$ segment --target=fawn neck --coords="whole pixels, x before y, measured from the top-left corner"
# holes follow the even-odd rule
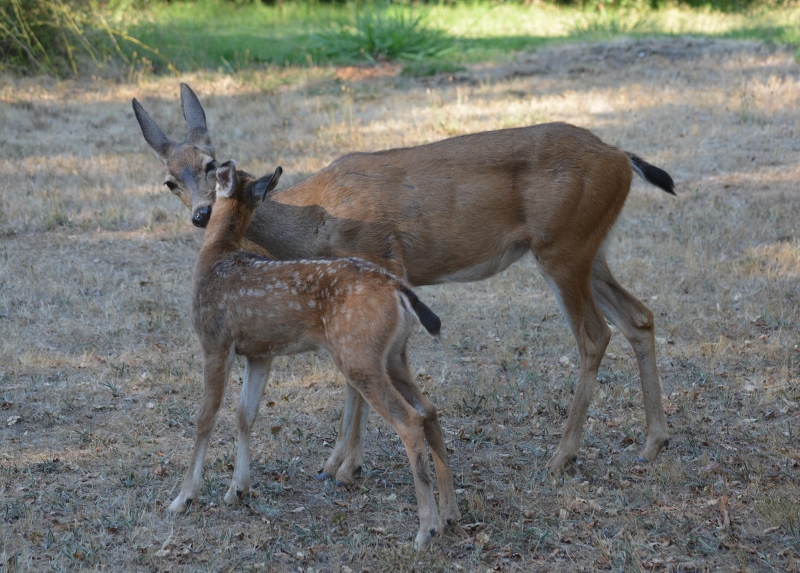
[[[212,215],[206,228],[206,232],[200,255],[201,259],[205,260],[209,258],[214,259],[218,258],[224,254],[240,250],[243,237],[253,215],[253,209],[236,198],[219,198],[215,203]]]

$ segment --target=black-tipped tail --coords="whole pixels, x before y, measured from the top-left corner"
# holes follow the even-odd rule
[[[441,322],[438,316],[426,305],[421,301],[412,290],[402,284],[399,288],[403,294],[407,297],[413,309],[417,315],[422,326],[433,336],[438,337],[441,329]]]
[[[670,175],[665,171],[648,163],[636,155],[631,153],[627,153],[630,159],[631,167],[636,173],[646,181],[662,189],[671,195],[675,195],[674,188],[674,182]]]

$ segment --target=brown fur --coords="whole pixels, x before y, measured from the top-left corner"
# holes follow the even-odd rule
[[[278,178],[255,180],[230,162],[217,169],[217,186],[220,191],[195,268],[192,319],[203,353],[205,387],[194,450],[180,494],[169,507],[171,511],[183,511],[198,494],[204,454],[223,397],[233,354],[245,356],[247,367],[238,410],[239,444],[234,478],[225,499],[230,504],[249,491],[249,437],[273,357],[318,349],[327,349],[353,389],[396,429],[408,452],[415,480],[421,526],[414,547],[422,549],[436,532],[459,519],[448,459],[435,409],[410,379],[404,352],[406,341],[418,319],[409,297],[416,298],[401,281],[382,268],[360,259],[340,259],[277,261],[240,250],[242,238],[257,204]],[[425,450],[426,437],[436,463],[442,522],[440,526]]]
[[[652,461],[669,441],[655,356],[654,322],[651,311],[619,285],[609,270],[602,247],[628,196],[634,171],[670,193],[672,182],[667,174],[636,157],[607,144],[585,129],[560,122],[461,136],[422,146],[345,155],[298,185],[272,193],[257,211],[244,237],[279,258],[360,257],[385,268],[414,285],[477,280],[499,273],[530,250],[554,293],[578,344],[581,368],[572,405],[562,439],[548,465],[557,470],[576,457],[582,429],[596,381],[596,375],[610,335],[606,320],[612,322],[628,339],[639,362],[647,422],[647,440],[639,458]],[[354,394],[348,397],[335,449],[322,472],[348,483],[363,460],[363,402]],[[190,194],[194,218],[213,204],[213,194],[198,192],[202,177],[177,155],[177,145],[161,156],[169,177],[188,180],[181,193]],[[158,153],[152,133],[161,132],[137,102],[133,103],[146,138]],[[181,84],[183,109],[201,108],[193,91]],[[197,154],[206,153],[188,141]]]

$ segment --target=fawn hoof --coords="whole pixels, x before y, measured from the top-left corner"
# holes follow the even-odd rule
[[[359,465],[352,469],[347,468],[344,466],[340,467],[336,474],[335,478],[337,487],[348,486],[353,484],[356,478],[361,476],[363,466]]]
[[[669,443],[669,437],[658,437],[660,438],[647,439],[645,446],[638,457],[636,462],[643,463],[652,462],[656,459],[663,448],[668,447]]]
[[[420,530],[417,535],[415,539],[413,547],[415,551],[420,551],[426,548],[431,542],[433,536],[436,532],[435,528],[427,531]]]
[[[442,515],[440,519],[440,528],[442,531],[453,530],[461,518],[460,513],[457,508],[453,511],[448,511],[448,516]]]
[[[328,472],[324,471],[321,471],[316,477],[317,480],[322,481],[326,481],[332,479],[332,477]]]
[[[193,498],[189,497],[183,499],[180,494],[170,505],[167,509],[167,512],[174,514],[178,514],[186,512],[193,502]]]
[[[241,488],[237,488],[231,487],[228,491],[224,497],[224,502],[229,505],[232,505],[237,503],[244,497],[249,493],[249,489]]]
[[[548,469],[555,472],[562,471],[570,464],[574,464],[577,460],[577,454],[564,454],[557,450],[556,452],[547,464]]]

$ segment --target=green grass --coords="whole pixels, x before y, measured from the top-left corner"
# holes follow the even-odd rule
[[[467,63],[506,60],[516,51],[532,51],[552,41],[603,40],[624,36],[702,35],[727,38],[764,40],[780,44],[800,45],[800,10],[789,8],[763,8],[746,11],[721,12],[703,8],[678,7],[598,10],[595,5],[585,8],[479,2],[411,7],[400,5],[287,2],[283,6],[210,0],[192,2],[152,3],[141,9],[121,0],[104,5],[90,3],[84,18],[75,18],[70,49],[65,35],[53,36],[52,58],[66,58],[68,66],[48,62],[48,55],[38,58],[44,65],[28,63],[33,70],[46,71],[111,68],[107,62],[115,62],[123,68],[160,72],[211,69],[239,71],[267,65],[283,66],[335,63],[356,63],[379,59],[414,60],[414,70],[453,70]],[[0,59],[0,68],[25,66],[26,53],[16,48],[15,62],[8,64],[9,50]],[[53,0],[24,0],[47,7],[58,4]],[[7,27],[17,22],[9,15]],[[12,4],[23,0],[0,0]]]
[[[452,6],[420,6],[413,9],[397,8],[390,13],[409,36],[402,39],[425,45],[419,50],[423,59],[445,60],[452,65],[508,58],[512,52],[534,50],[545,43],[560,40],[596,40],[622,36],[667,35],[702,35],[728,38],[766,40],[783,44],[800,44],[800,16],[797,10],[782,8],[727,13],[682,7],[653,10],[604,10],[546,6],[525,7],[521,5],[477,3]],[[245,69],[258,64],[291,65],[338,61],[356,62],[379,58],[409,57],[403,48],[383,49],[364,31],[365,25],[375,24],[378,12],[349,5],[287,3],[280,8],[259,3],[241,5],[209,0],[196,3],[175,3],[156,6],[129,29],[129,34],[156,48],[179,69],[216,68]],[[411,29],[419,17],[424,27]],[[430,30],[429,38],[415,32]]]

